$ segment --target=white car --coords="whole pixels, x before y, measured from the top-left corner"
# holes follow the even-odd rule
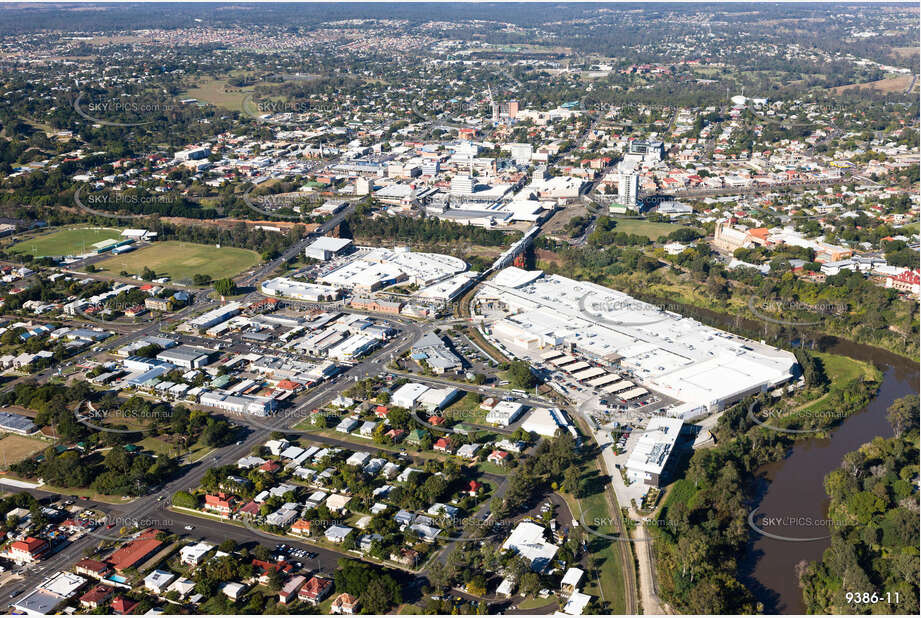
[[[184,528],[185,530],[190,531],[194,529],[194,526],[190,525],[186,525]]]

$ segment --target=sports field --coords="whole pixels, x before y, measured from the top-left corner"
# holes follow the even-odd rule
[[[0,440],[0,451],[4,454],[2,459],[0,459],[0,467],[4,466],[4,459],[6,466],[16,463],[30,456],[43,450],[51,444],[40,440],[14,434],[8,434]]]
[[[120,238],[122,230],[118,228],[107,228],[77,227],[54,231],[17,243],[10,248],[11,252],[27,254],[35,257],[77,255],[93,251],[92,244],[104,240]]]
[[[212,245],[205,245],[176,241],[157,242],[140,250],[109,258],[98,263],[97,266],[116,274],[126,271],[131,274],[140,274],[145,267],[154,270],[158,276],[169,276],[173,281],[180,282],[190,281],[195,274],[203,274],[215,279],[234,276],[262,261],[258,253],[250,250],[231,247],[218,248]]]

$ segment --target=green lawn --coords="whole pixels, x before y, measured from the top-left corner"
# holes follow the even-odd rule
[[[845,356],[827,353],[814,353],[822,362],[824,366],[826,374],[833,385],[838,384],[842,384],[862,376],[866,379],[873,379],[875,376],[875,371],[871,364],[855,360]]]
[[[615,231],[645,236],[651,240],[655,240],[659,237],[670,233],[685,226],[669,223],[652,222],[639,219],[632,219],[613,217],[616,222]]]
[[[176,454],[177,446],[168,443],[159,437],[148,436],[135,443],[138,446],[155,454],[174,457]],[[209,447],[198,442],[190,446],[189,450],[183,450],[182,456],[196,461],[201,455],[211,451],[214,447]]]
[[[113,228],[102,228],[76,227],[67,229],[61,229],[16,243],[9,250],[14,253],[27,254],[37,257],[75,255],[93,251],[92,244],[104,240],[120,238],[122,229]]]
[[[530,598],[532,599],[527,599],[518,604],[518,608],[523,610],[543,608],[549,605],[557,603],[554,599],[550,598],[549,599],[541,598]]]
[[[215,279],[234,276],[259,263],[262,258],[254,251],[232,247],[219,247],[176,241],[163,241],[139,250],[118,256],[114,256],[96,265],[113,273],[127,272],[133,274],[140,274],[145,267],[152,269],[160,276],[169,276],[174,282],[190,282],[195,274],[203,274]]]
[[[398,611],[398,615],[420,615],[424,613],[422,607],[417,605],[409,604],[405,604],[400,607]]]
[[[625,587],[625,575],[623,571],[620,550],[620,542],[590,534],[584,536],[589,546],[589,551],[594,558],[597,572],[590,572],[584,581],[583,592],[594,596],[603,598],[612,614],[624,614],[626,610]],[[617,528],[611,520],[616,514],[611,513],[603,492],[597,492],[585,498],[577,499],[568,493],[560,493],[569,507],[574,518],[581,521],[584,512],[584,521],[594,530],[605,535],[618,535]]]

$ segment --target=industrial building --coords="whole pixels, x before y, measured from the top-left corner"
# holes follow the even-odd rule
[[[443,374],[450,371],[459,371],[463,366],[461,359],[450,349],[441,337],[433,332],[428,332],[413,345],[411,352],[413,360],[424,362],[437,374]]]
[[[683,418],[717,411],[750,395],[769,390],[790,380],[796,365],[795,357],[790,353],[710,327],[596,284],[510,267],[486,283],[476,298],[476,303],[498,302],[514,313],[495,323],[491,334],[524,356],[538,357],[549,348],[563,348],[617,374],[629,374],[630,381],[683,402],[670,413]]]
[[[632,482],[637,482],[656,487],[660,486],[667,478],[667,468],[672,459],[676,442],[683,426],[683,420],[675,418],[654,417],[649,422],[648,426],[631,452],[625,466],[627,478]]]

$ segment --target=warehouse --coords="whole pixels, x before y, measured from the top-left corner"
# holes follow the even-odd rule
[[[156,356],[158,360],[166,362],[185,369],[196,369],[206,365],[209,363],[211,351],[206,349],[185,345],[181,345],[161,352]]]
[[[395,391],[392,395],[390,403],[395,406],[411,409],[416,404],[419,399],[429,388],[423,384],[408,382]]]
[[[563,347],[604,367],[630,374],[632,383],[623,386],[641,386],[686,404],[681,408],[685,417],[721,410],[749,395],[770,390],[790,380],[796,366],[795,357],[790,353],[710,327],[635,299],[625,294],[599,285],[535,271],[538,275],[510,266],[486,283],[476,298],[477,305],[498,303],[514,313],[493,324],[492,335],[522,356],[536,358],[548,347]],[[548,359],[551,364],[571,372],[589,368],[568,355]],[[617,392],[618,383],[603,389],[607,392]]]
[[[317,239],[305,249],[305,257],[323,261],[329,260],[333,257],[347,253],[350,249],[352,244],[352,240],[345,238],[322,237]]]
[[[525,409],[525,406],[517,402],[511,401],[500,401],[489,411],[485,419],[487,423],[506,427],[515,422]]]

